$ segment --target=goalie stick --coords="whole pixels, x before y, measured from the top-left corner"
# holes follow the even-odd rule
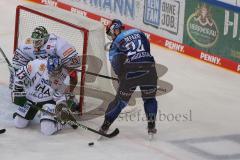
[[[6,55],[0,46],[0,51],[6,62],[7,62],[8,66],[12,67],[12,66],[7,57],[6,56]]]
[[[6,129],[0,129],[0,134],[2,134],[6,132]]]

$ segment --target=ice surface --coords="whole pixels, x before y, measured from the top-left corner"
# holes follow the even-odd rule
[[[18,107],[10,103],[10,93],[7,86],[9,73],[5,62],[0,64],[0,128],[7,128],[7,133],[0,135],[0,159],[3,160],[63,160],[74,160],[78,159],[95,160],[106,160],[108,159],[121,160],[202,160],[209,159],[218,160],[222,159],[227,160],[240,160],[240,129],[239,125],[240,117],[240,77],[239,75],[211,65],[194,60],[191,58],[152,44],[152,52],[156,58],[157,62],[168,67],[168,71],[161,79],[171,83],[174,87],[173,91],[168,94],[158,98],[159,113],[169,115],[184,114],[191,117],[191,121],[162,121],[161,116],[157,122],[158,133],[154,141],[150,142],[147,140],[146,125],[143,112],[142,102],[138,101],[140,120],[136,117],[132,117],[132,121],[126,118],[121,118],[117,120],[111,128],[118,127],[121,133],[115,138],[103,141],[95,141],[99,137],[92,133],[84,131],[80,129],[76,130],[68,129],[62,131],[56,135],[48,137],[42,135],[39,130],[39,120],[37,116],[29,128],[25,129],[15,129],[12,122],[12,114]],[[20,2],[16,0],[1,0],[0,3],[0,46],[6,52],[8,57],[12,57],[14,25],[15,8]],[[103,117],[81,123],[98,129],[102,121]],[[88,142],[95,142],[94,147],[89,147]],[[227,145],[225,151],[222,145]],[[221,150],[223,153],[216,153]]]

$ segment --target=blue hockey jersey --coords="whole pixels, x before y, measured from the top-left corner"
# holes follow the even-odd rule
[[[147,38],[144,33],[139,30],[135,29],[129,29],[131,30],[124,31],[118,35],[114,41],[112,43],[109,53],[109,59],[114,70],[117,75],[119,74],[122,64],[123,63],[133,63],[150,62],[154,62],[154,59],[150,53],[150,44]],[[125,56],[126,60],[123,62],[118,58],[121,56]]]

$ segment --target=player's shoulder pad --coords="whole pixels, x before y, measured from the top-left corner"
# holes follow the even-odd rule
[[[126,37],[133,34],[138,34],[136,33],[141,34],[143,33],[139,30],[137,29],[128,29],[130,30],[126,30],[119,34],[115,40],[116,43],[120,42],[122,40]]]
[[[61,37],[54,34],[50,34],[49,40],[54,41],[58,42],[56,43],[59,44],[64,44],[68,43],[66,40]]]
[[[26,52],[32,52],[32,51],[34,48],[33,47],[31,38],[28,38],[26,39],[21,43],[20,44],[18,47],[21,51]]]
[[[58,36],[52,33],[50,35],[49,33],[49,37],[48,41],[53,42],[51,41],[56,41],[60,38]]]

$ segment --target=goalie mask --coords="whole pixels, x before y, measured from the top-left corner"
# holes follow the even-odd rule
[[[121,31],[125,29],[124,25],[123,24],[120,20],[116,19],[114,19],[106,28],[106,33],[108,37],[110,40],[114,40],[117,36],[117,35],[121,33]]]
[[[55,75],[61,72],[62,68],[62,64],[60,58],[58,56],[54,55],[55,56],[49,56],[47,61],[47,65],[48,73],[51,75]]]
[[[39,27],[36,27],[32,33],[31,37],[34,49],[35,48],[41,48],[48,40],[49,36],[48,32],[45,27],[41,26],[37,26]]]

